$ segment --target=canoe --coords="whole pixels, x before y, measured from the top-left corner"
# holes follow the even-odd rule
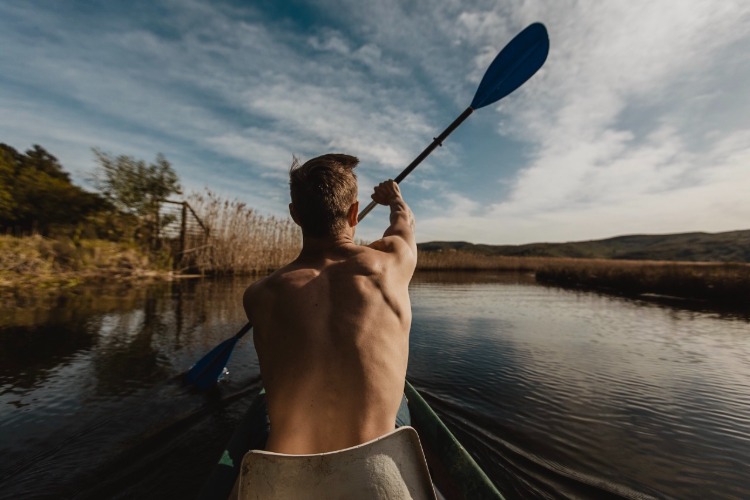
[[[408,404],[412,427],[416,429],[420,439],[432,480],[438,495],[448,499],[499,499],[504,498],[480,467],[411,384],[407,381],[405,385],[405,394]],[[262,395],[258,395],[251,404],[231,438],[213,470],[199,497],[203,500],[221,499],[225,500],[231,492],[238,475],[243,456],[251,449],[263,449],[266,438],[266,419],[265,406]]]

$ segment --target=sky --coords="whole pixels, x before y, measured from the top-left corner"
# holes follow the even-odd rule
[[[288,214],[288,169],[294,155],[303,161],[326,152],[340,152],[359,156],[360,203],[367,204],[373,185],[395,176],[468,106],[487,66],[511,38],[532,22],[544,22],[550,36],[550,52],[544,67],[518,90],[495,104],[478,110],[400,185],[416,216],[418,241],[455,240],[494,244],[575,241],[629,234],[716,232],[750,228],[750,2],[743,0],[580,0],[455,0],[354,2],[336,0],[231,2],[186,0],[108,1],[0,0],[0,141],[23,151],[38,143],[58,158],[75,182],[87,188],[96,165],[92,149],[152,161],[161,152],[171,162],[187,193],[208,189],[274,216]],[[357,236],[370,241],[380,236],[388,223],[388,210],[380,206],[359,225]]]

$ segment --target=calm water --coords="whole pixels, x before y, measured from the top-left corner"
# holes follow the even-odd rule
[[[539,286],[525,275],[446,274],[418,276],[412,284],[413,321],[409,377],[508,497],[750,498],[750,313],[718,313]],[[0,498],[157,498],[195,495],[259,385],[257,360],[250,342],[243,341],[232,356],[229,376],[217,391],[207,395],[187,393],[171,379],[245,323],[240,303],[245,281],[185,281],[133,288],[81,290],[61,296],[22,298],[0,310]]]

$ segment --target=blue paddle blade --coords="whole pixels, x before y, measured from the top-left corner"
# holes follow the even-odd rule
[[[195,387],[202,390],[208,389],[216,384],[223,371],[240,336],[234,336],[219,344],[206,355],[193,365],[184,376],[184,383]]]
[[[549,39],[545,26],[540,23],[533,23],[521,32],[506,45],[496,57],[486,72],[479,86],[470,107],[475,110],[493,103],[506,96],[518,88],[539,70],[546,60],[549,50]]]
[[[184,375],[182,379],[185,384],[193,386],[199,389],[207,389],[215,385],[221,375],[237,342],[253,327],[249,321],[239,332],[232,337],[222,342],[204,356],[189,369]]]

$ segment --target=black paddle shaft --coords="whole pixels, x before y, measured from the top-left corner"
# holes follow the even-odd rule
[[[395,183],[399,183],[417,167],[433,150],[442,145],[442,143],[459,125],[471,115],[474,110],[470,105],[466,110],[447,127],[438,137],[434,138],[433,142],[394,179]],[[378,204],[373,200],[369,205],[362,210],[358,216],[358,221],[360,221]]]

